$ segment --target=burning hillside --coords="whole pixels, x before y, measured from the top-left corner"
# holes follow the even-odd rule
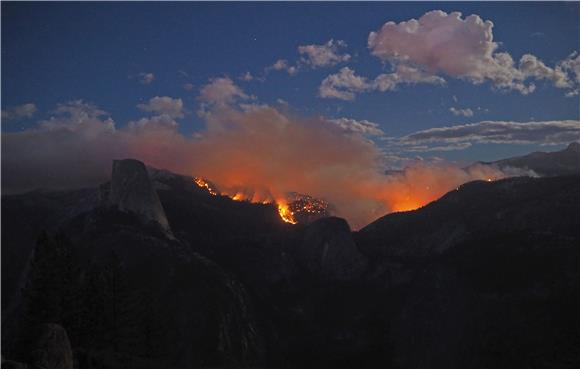
[[[226,196],[236,201],[247,201],[252,203],[271,204],[276,206],[281,219],[285,222],[290,224],[305,223],[309,223],[317,219],[330,215],[329,210],[329,204],[323,200],[317,199],[311,196],[293,192],[288,194],[285,198],[276,198],[269,193],[262,192],[258,192],[251,190],[219,191],[216,186],[207,180],[196,176],[193,181],[198,187],[207,191],[210,195],[217,196],[217,195]]]
[[[329,205],[326,201],[307,195],[293,192],[288,195],[288,199],[289,209],[293,215],[296,222],[301,223],[309,223],[320,218],[330,216],[330,209]]]

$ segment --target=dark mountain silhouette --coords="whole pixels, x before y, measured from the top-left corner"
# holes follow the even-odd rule
[[[580,362],[580,350],[573,347],[580,342],[580,321],[575,313],[580,307],[580,275],[578,271],[580,252],[580,213],[578,209],[580,198],[580,175],[545,178],[514,178],[493,182],[480,181],[468,183],[417,211],[387,215],[357,232],[355,239],[361,250],[373,262],[368,271],[370,279],[391,286],[385,290],[398,293],[390,302],[392,327],[398,357],[402,367],[422,367],[451,368],[457,367],[502,368],[534,367],[540,361],[544,367],[572,367]]]
[[[417,211],[390,214],[353,233],[343,219],[328,217],[297,225],[284,224],[273,205],[253,204],[210,195],[187,177],[145,167],[137,161],[118,161],[110,183],[82,191],[38,192],[2,197],[2,353],[7,365],[38,363],[34,344],[42,340],[46,324],[66,331],[76,368],[179,368],[212,367],[332,368],[573,368],[580,364],[580,223],[580,174],[542,178],[515,177],[496,182],[470,182]],[[63,358],[60,344],[42,357]]]
[[[419,257],[440,254],[469,239],[481,239],[487,237],[490,231],[498,233],[505,232],[515,232],[531,234],[548,233],[562,237],[579,237],[580,230],[575,228],[580,222],[580,214],[576,200],[580,198],[580,175],[550,178],[539,178],[519,177],[500,180],[494,182],[476,181],[465,184],[448,193],[438,200],[414,212],[405,212],[390,214],[375,221],[357,232],[357,242],[364,252],[374,256],[383,255],[407,257]]]
[[[564,150],[553,152],[535,152],[522,156],[505,159],[493,162],[482,162],[483,164],[494,165],[502,169],[516,168],[526,171],[531,171],[540,176],[550,176],[567,175],[576,173],[580,173],[580,142],[573,142],[567,146]]]

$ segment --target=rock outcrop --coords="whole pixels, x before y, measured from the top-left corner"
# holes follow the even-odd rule
[[[31,367],[35,369],[42,369],[46,368],[59,369],[73,369],[73,356],[70,342],[66,330],[61,326],[57,324],[44,324],[41,328],[31,353]]]
[[[137,214],[147,221],[153,221],[159,224],[165,231],[170,233],[170,227],[162,205],[151,181],[145,166],[142,162],[132,159],[125,159],[123,160],[114,160],[111,183],[111,188],[109,197],[110,203],[116,206],[121,211],[129,211]]]
[[[304,233],[302,241],[297,247],[295,251],[295,256],[298,262],[311,273],[317,275],[327,280],[350,280],[360,276],[365,266],[365,258],[359,251],[352,237],[351,231],[347,223],[344,219],[332,217],[317,220],[308,226]]]

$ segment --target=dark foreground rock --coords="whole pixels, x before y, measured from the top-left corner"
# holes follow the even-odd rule
[[[66,330],[61,326],[57,324],[45,324],[40,327],[38,335],[33,346],[30,354],[31,358],[31,367],[35,369],[53,368],[56,369],[73,369],[73,355],[70,342]]]

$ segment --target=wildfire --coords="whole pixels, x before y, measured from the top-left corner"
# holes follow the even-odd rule
[[[194,182],[198,187],[206,189],[211,195],[216,196],[219,194],[230,197],[232,200],[239,201],[245,201],[254,202],[253,199],[246,197],[242,192],[238,192],[231,196],[227,194],[219,193],[205,180],[201,178],[197,177],[194,178]],[[291,208],[287,203],[280,201],[276,202],[278,212],[282,220],[287,223],[293,224],[297,224],[297,221],[295,220],[294,213]],[[263,204],[273,204],[272,201],[263,200],[256,202]],[[306,211],[310,211],[310,208],[306,208],[305,207]]]
[[[215,196],[219,194],[212,188],[210,184],[203,179],[198,177],[197,177],[193,179],[195,180],[194,181],[199,187],[207,189],[207,190],[210,194]]]
[[[392,211],[395,212],[403,212],[415,210],[419,208],[425,204],[410,198],[405,199],[397,202],[393,204]]]
[[[291,224],[295,224],[297,223],[295,219],[294,218],[294,213],[292,212],[287,204],[279,203],[277,206],[279,215],[283,221]]]

